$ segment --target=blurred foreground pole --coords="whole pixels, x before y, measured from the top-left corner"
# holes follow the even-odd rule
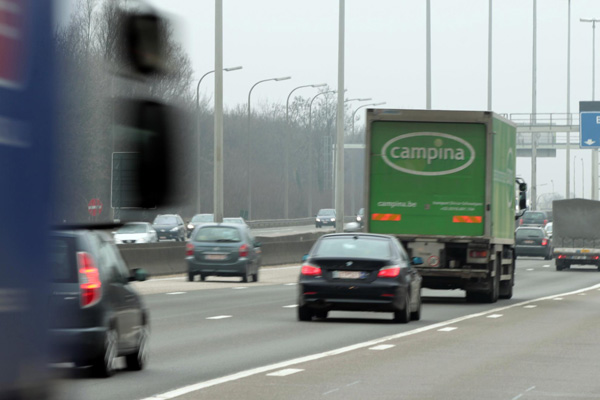
[[[214,119],[214,165],[214,214],[215,222],[222,222],[223,216],[223,138],[223,4],[222,0],[215,0],[215,90]]]
[[[335,204],[336,214],[336,232],[343,232],[344,226],[344,107],[344,91],[344,48],[345,44],[344,40],[345,24],[345,0],[339,0],[339,32],[338,55],[338,89],[337,112],[337,127],[336,156]]]

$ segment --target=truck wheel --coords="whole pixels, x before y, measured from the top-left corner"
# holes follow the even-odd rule
[[[482,293],[482,302],[489,303],[494,303],[498,300],[500,287],[500,278],[501,270],[499,266],[495,265],[496,272],[494,277],[488,278],[490,289],[486,292]],[[492,263],[497,264],[497,260]]]
[[[511,276],[510,280],[506,281],[501,281],[500,284],[499,294],[499,298],[504,299],[511,299],[513,295],[514,277],[516,267],[516,263],[514,259],[513,260],[511,266]]]
[[[557,260],[555,262],[555,266],[557,271],[560,271],[564,269],[564,264],[561,262]]]

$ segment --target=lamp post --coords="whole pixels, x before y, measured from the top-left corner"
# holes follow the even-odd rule
[[[571,46],[571,0],[568,0],[568,33],[567,56],[567,124],[571,126],[570,105],[570,64],[571,58],[570,54]],[[569,129],[567,132],[566,160],[566,199],[570,199],[570,137],[571,137]]]
[[[314,84],[302,85],[295,88],[290,92],[287,98],[286,103],[286,124],[288,127],[288,134],[285,140],[285,166],[284,170],[285,182],[284,205],[284,215],[285,219],[289,219],[289,144],[290,140],[289,135],[289,102],[292,94],[298,89],[311,87],[312,88],[317,88],[327,86],[326,82],[319,84]]]
[[[308,217],[312,216],[313,184],[313,141],[314,135],[312,131],[312,105],[315,99],[320,96],[329,93],[337,93],[337,90],[331,90],[325,91],[319,93],[314,96],[309,103],[309,168],[309,180],[308,213]]]
[[[251,188],[251,166],[250,159],[251,155],[250,146],[251,141],[250,138],[251,126],[250,128],[251,118],[251,95],[254,88],[258,85],[265,82],[272,81],[280,81],[287,80],[291,79],[291,76],[286,76],[284,77],[272,78],[261,80],[257,82],[250,88],[248,96],[247,113],[247,119],[248,117],[247,126],[248,130],[247,139],[247,150],[248,156],[247,160],[248,188],[248,214],[247,216],[248,220],[251,220],[252,191]]]
[[[197,86],[196,106],[197,118],[197,213],[201,213],[201,146],[200,123],[200,117],[199,94],[199,90],[202,80],[208,75],[215,72],[215,69],[204,74],[199,80]],[[224,71],[228,72],[242,69],[242,66],[235,66],[237,67],[223,68]]]
[[[591,188],[592,192],[591,199],[594,200],[598,199],[598,149],[592,149],[592,166],[591,170],[592,174],[592,184]],[[592,101],[595,101],[595,27],[597,22],[600,22],[600,19],[588,19],[580,18],[580,22],[588,22],[592,23],[593,48],[592,55]],[[583,157],[582,160],[583,163]]]
[[[371,98],[354,98],[350,99],[345,99],[344,102],[345,103],[353,101],[369,101],[373,99]]]
[[[488,11],[488,88],[487,99],[488,111],[492,111],[492,0],[489,0]]]
[[[355,116],[357,111],[362,108],[370,106],[377,106],[386,104],[386,102],[378,102],[380,103],[375,103],[365,104],[358,107],[355,110],[352,114],[352,125],[351,132],[354,137],[355,132],[354,131]]]

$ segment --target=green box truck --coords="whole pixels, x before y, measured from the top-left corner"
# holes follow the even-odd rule
[[[435,289],[465,289],[467,301],[494,302],[499,298],[511,298],[514,282],[514,240],[516,200],[515,192],[516,148],[516,126],[508,120],[492,112],[367,109],[365,226],[368,232],[394,235],[401,241],[412,257],[420,257],[424,263],[417,267],[423,278],[423,286]],[[519,189],[526,190],[523,182]]]

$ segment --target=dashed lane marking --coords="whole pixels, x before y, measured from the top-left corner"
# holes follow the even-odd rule
[[[455,327],[446,327],[444,328],[438,329],[438,331],[443,332],[448,332],[453,331],[459,328]]]
[[[387,344],[389,345],[381,344],[383,345],[373,346],[375,347],[370,347],[369,350],[379,350],[377,351],[386,350],[395,347],[395,345],[393,345]]]
[[[218,316],[208,317],[205,319],[210,320],[217,320],[230,318],[233,316],[229,315],[222,315]]]
[[[493,314],[486,317],[489,318],[494,319],[496,318],[500,318],[504,315],[502,314]]]
[[[531,308],[535,308],[538,306],[536,305],[528,305],[524,306],[524,308],[533,309]]]
[[[170,293],[166,293],[166,295],[177,295],[187,293],[185,292],[168,292]]]
[[[292,304],[294,305],[288,305],[282,307],[284,308],[296,308],[299,306],[296,304]]]
[[[231,289],[236,290],[241,290],[249,288],[247,287],[234,287]]]

